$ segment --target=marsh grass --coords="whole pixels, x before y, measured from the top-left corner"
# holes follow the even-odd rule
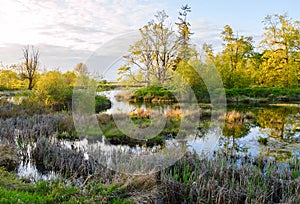
[[[6,167],[4,168],[10,171],[15,170],[16,170],[17,166],[18,166],[20,161],[19,160],[17,150],[12,146],[8,144],[0,144],[0,167]]]
[[[92,159],[85,159],[84,152],[80,149],[69,149],[61,145],[56,141],[52,141],[46,138],[39,138],[37,142],[35,147],[31,153],[31,156],[37,165],[42,165],[45,170],[58,172],[62,175],[66,177],[71,177],[71,176],[76,178],[81,177],[86,177],[93,172],[95,172],[95,168],[100,168],[95,161],[94,163]]]
[[[163,172],[162,187],[167,195],[164,200],[167,203],[180,203],[186,201],[189,203],[299,203],[300,199],[299,192],[299,163],[297,159],[293,165],[288,168],[281,165],[281,163],[270,162],[268,159],[259,157],[251,159],[247,157],[239,158],[239,163],[234,161],[231,158],[218,153],[213,159],[201,158],[197,155],[190,155],[186,156],[173,166]]]
[[[97,115],[98,122],[101,129],[106,139],[112,144],[125,144],[130,146],[143,145],[152,146],[157,145],[161,145],[164,143],[164,139],[176,136],[179,130],[180,126],[180,118],[177,114],[169,115],[173,113],[169,113],[168,117],[166,117],[166,123],[164,128],[159,135],[154,137],[150,137],[146,140],[138,140],[134,138],[129,137],[118,128],[112,116],[107,114],[101,114]],[[139,109],[134,113],[132,112],[128,114],[133,123],[133,124],[142,129],[151,126],[150,112],[146,110]],[[113,117],[124,118],[124,122],[127,115],[122,114]],[[92,135],[93,130],[87,133]],[[98,133],[93,133],[96,134]]]
[[[4,170],[0,170],[0,195],[4,203],[13,197],[17,198],[25,203],[36,202],[61,202],[65,201],[80,202],[98,202],[109,203],[113,202],[120,203],[140,203],[144,201],[166,203],[300,203],[299,193],[300,187],[300,163],[298,157],[292,157],[284,166],[282,162],[276,162],[266,157],[261,157],[240,156],[218,152],[211,156],[188,153],[178,161],[162,171],[150,173],[146,175],[132,176],[115,172],[104,167],[91,155],[88,159],[84,157],[83,151],[79,149],[67,149],[49,138],[39,138],[32,156],[35,162],[43,164],[49,170],[53,170],[72,181],[70,186],[66,185],[64,181],[52,182],[39,181],[35,184],[27,184],[15,178]],[[83,181],[79,184],[75,184],[78,179]],[[132,166],[135,164],[127,164]]]

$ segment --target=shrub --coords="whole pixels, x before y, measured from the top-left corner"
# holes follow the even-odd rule
[[[150,101],[155,98],[157,98],[167,100],[173,100],[175,99],[174,96],[171,91],[161,86],[150,86],[146,88],[142,88],[135,91],[134,96],[135,97],[137,101],[146,101],[144,100]]]
[[[96,96],[95,99],[95,109],[96,113],[98,113],[102,111],[110,108],[111,106],[111,101],[105,96]]]
[[[36,85],[34,91],[34,93],[38,101],[43,101],[46,105],[50,106],[55,110],[70,109],[71,105],[70,106],[72,99],[72,87],[69,86],[66,79],[65,78],[60,72],[56,71],[51,71],[41,76]]]

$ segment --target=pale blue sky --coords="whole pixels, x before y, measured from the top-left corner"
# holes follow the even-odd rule
[[[266,15],[278,13],[282,14],[285,12],[294,19],[300,20],[300,1],[294,0],[256,0],[252,1],[230,0],[223,1],[211,0],[192,0],[188,1],[180,0],[167,0],[163,1],[155,0],[42,0],[0,0],[0,60],[3,64],[8,65],[14,63],[20,63],[22,60],[22,47],[29,44],[33,45],[39,48],[41,55],[41,67],[49,70],[57,68],[63,71],[73,69],[77,63],[83,62],[100,47],[117,36],[136,30],[148,21],[152,19],[154,14],[159,10],[165,10],[170,16],[170,20],[177,21],[177,16],[181,5],[188,4],[192,7],[192,11],[189,17],[194,34],[193,38],[200,48],[203,42],[212,43],[217,51],[221,49],[220,33],[226,24],[230,25],[240,35],[249,35],[254,37],[256,45],[259,43],[260,37],[263,32],[263,26],[262,21]]]

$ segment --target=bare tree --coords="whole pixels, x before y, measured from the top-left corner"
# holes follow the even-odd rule
[[[32,46],[27,46],[23,48],[23,53],[24,61],[22,65],[21,66],[21,76],[23,79],[27,79],[29,83],[28,84],[28,89],[30,90],[33,88],[34,84],[35,83],[33,83],[37,73],[39,64],[39,58],[40,54],[38,49],[37,49]]]

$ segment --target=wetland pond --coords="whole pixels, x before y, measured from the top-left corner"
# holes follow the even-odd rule
[[[203,113],[196,133],[187,137],[185,144],[187,151],[199,154],[221,150],[225,152],[233,152],[239,155],[247,155],[256,156],[260,155],[267,156],[279,162],[283,162],[294,156],[300,156],[300,104],[272,104],[261,106],[237,105],[228,105],[226,114],[220,117],[224,121],[212,124],[210,116],[211,109],[208,104],[202,104],[201,109]],[[97,149],[101,149],[101,154],[106,155],[106,163],[109,157],[116,152],[129,152],[134,155],[153,154],[167,147],[175,147],[181,142],[171,137],[165,137],[161,143],[155,143],[151,145],[138,145],[112,144],[103,137],[87,136],[76,140],[58,139],[53,137],[51,140],[55,140],[56,145],[68,150],[80,150],[82,156],[82,160],[88,160]],[[32,158],[32,152],[37,146],[36,141],[32,141],[26,147],[28,157],[20,163],[17,171],[19,176],[34,180],[46,180],[58,177],[57,171],[49,170],[49,168],[41,167]],[[155,109],[165,114],[177,108],[175,104],[168,104],[152,106],[145,104],[132,104],[128,102],[121,101],[117,101],[115,97],[119,90],[98,93],[101,95],[105,95],[112,101],[112,107],[99,114],[115,114],[121,112],[129,113],[138,110],[142,110]],[[19,130],[14,130],[16,134]]]

